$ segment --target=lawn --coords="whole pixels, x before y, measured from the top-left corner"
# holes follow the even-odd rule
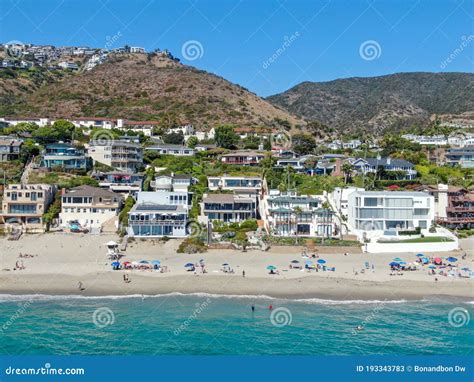
[[[451,239],[452,238],[434,236],[432,237],[423,237],[411,239],[402,240],[397,243],[427,243],[446,242],[451,242],[455,240]]]

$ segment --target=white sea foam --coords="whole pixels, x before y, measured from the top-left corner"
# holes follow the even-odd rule
[[[203,293],[189,293],[171,292],[173,293],[150,295],[135,294],[127,295],[115,295],[93,296],[71,295],[57,295],[35,294],[24,295],[4,294],[0,294],[0,303],[26,301],[60,301],[81,299],[84,300],[110,300],[133,299],[148,299],[173,297],[192,297],[205,298],[228,299],[263,300],[282,301],[297,303],[327,305],[343,305],[382,304],[400,304],[410,302],[410,300],[355,300],[337,300],[314,298],[303,299],[281,298],[272,297],[267,295],[231,295]],[[431,300],[424,299],[417,301],[428,302]],[[474,302],[466,302],[470,305]]]

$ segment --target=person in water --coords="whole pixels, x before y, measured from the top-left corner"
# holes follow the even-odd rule
[[[273,306],[271,305],[269,305],[268,309],[271,310],[273,310]]]
[[[255,306],[253,304],[251,307],[252,312],[256,311],[255,310]]]

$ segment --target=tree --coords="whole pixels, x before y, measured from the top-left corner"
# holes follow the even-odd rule
[[[178,132],[172,132],[163,136],[163,142],[167,144],[175,144],[180,145],[184,143],[184,136],[182,132],[180,131]]]
[[[313,152],[316,146],[316,142],[313,136],[309,134],[306,134],[302,133],[300,134],[296,134],[292,136],[293,149],[297,154],[304,155],[308,154]]]
[[[234,128],[230,125],[223,125],[215,128],[215,139],[217,146],[223,148],[230,149],[235,147],[239,141],[239,136],[235,133]]]
[[[186,143],[189,148],[195,148],[196,146],[199,142],[198,138],[195,136],[191,136],[187,141]]]
[[[346,163],[343,163],[342,168],[341,168],[344,175],[344,182],[346,185],[349,178],[350,178],[354,169],[354,166],[348,162],[344,162]]]

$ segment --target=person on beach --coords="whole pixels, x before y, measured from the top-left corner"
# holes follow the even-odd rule
[[[245,278],[245,270],[243,270],[242,273],[242,277]]]
[[[84,289],[83,284],[80,280],[78,283],[78,289],[81,291],[83,291],[85,288]]]

